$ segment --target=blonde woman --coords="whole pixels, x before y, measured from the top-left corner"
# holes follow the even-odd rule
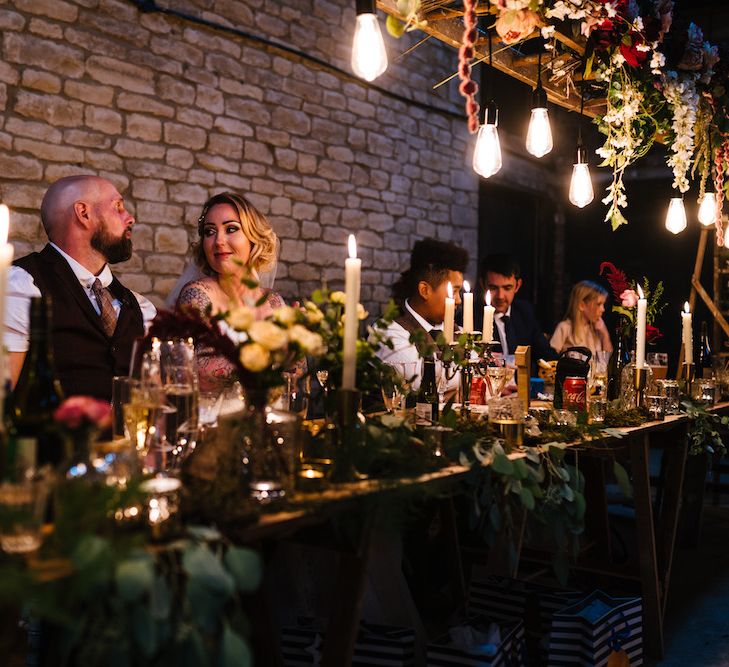
[[[591,281],[581,281],[574,286],[571,293],[565,318],[558,323],[549,344],[559,353],[570,347],[580,346],[589,348],[595,358],[600,351],[611,353],[613,349],[608,330],[602,318],[608,293],[602,286]]]
[[[193,307],[204,315],[228,311],[235,307],[243,305],[255,308],[255,316],[261,320],[285,303],[278,294],[261,286],[261,275],[266,272],[270,276],[275,270],[278,243],[277,236],[264,216],[246,198],[231,192],[224,192],[211,197],[205,204],[198,220],[198,241],[193,245],[192,255],[200,277],[185,284],[176,299],[177,306]],[[232,364],[222,357],[198,351],[200,387],[203,391],[222,389],[234,380]],[[254,287],[250,287],[251,280],[260,284]]]

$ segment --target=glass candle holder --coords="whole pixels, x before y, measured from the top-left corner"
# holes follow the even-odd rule
[[[589,401],[588,406],[590,421],[593,423],[603,423],[606,417],[608,401],[604,396],[600,396],[596,397],[592,397]]]
[[[675,380],[663,380],[659,382],[660,389],[659,393],[665,397],[666,401],[665,410],[665,414],[670,415],[675,415],[680,413],[680,402],[679,398],[680,394],[680,389],[679,382]]]
[[[648,412],[649,419],[653,421],[662,421],[665,417],[666,397],[659,395],[646,395],[645,400],[645,406]]]
[[[157,476],[142,483],[139,488],[146,496],[143,507],[144,514],[152,539],[157,540],[166,539],[179,531],[180,525],[180,518],[179,514],[181,481],[173,477]]]
[[[315,465],[308,463],[302,463],[297,473],[296,482],[297,491],[304,493],[314,493],[322,491],[326,483],[326,472]]]
[[[711,408],[716,403],[717,397],[717,388],[715,380],[700,380],[694,383],[698,385],[698,389],[696,398]]]

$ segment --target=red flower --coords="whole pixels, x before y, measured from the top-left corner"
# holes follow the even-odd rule
[[[622,301],[622,293],[632,288],[625,273],[610,262],[605,261],[600,264],[599,275],[605,275],[607,279],[616,300]]]
[[[646,339],[649,344],[653,344],[663,337],[663,335],[657,327],[650,325],[646,325]]]
[[[621,54],[625,59],[628,65],[632,67],[639,67],[646,59],[649,52],[638,50],[637,46],[643,43],[642,37],[636,33],[631,33],[629,38],[630,43],[626,45],[625,41],[621,42],[620,47]]]

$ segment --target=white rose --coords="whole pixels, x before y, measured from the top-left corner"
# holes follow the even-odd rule
[[[248,332],[251,339],[256,342],[259,343],[269,350],[276,350],[282,348],[287,344],[288,338],[286,332],[280,327],[272,322],[263,320],[254,322],[250,327]]]
[[[240,360],[242,365],[248,370],[252,372],[259,372],[265,369],[268,365],[270,361],[270,353],[264,346],[258,343],[252,343],[242,347],[240,351]]]
[[[295,323],[297,319],[297,309],[285,305],[274,310],[273,314],[274,320],[287,327],[288,327]]]
[[[323,340],[320,335],[309,331],[306,327],[297,324],[290,329],[289,334],[291,341],[297,344],[306,352],[317,354],[323,350]]]
[[[228,323],[234,328],[239,331],[244,331],[248,329],[255,320],[255,313],[253,309],[245,306],[240,306],[231,311],[227,318]]]
[[[305,315],[308,323],[314,325],[319,323],[324,317],[324,315],[317,305],[311,301],[307,301],[305,304]]]
[[[338,304],[344,304],[346,297],[344,292],[340,291],[333,291],[330,295],[330,299],[331,303]]]
[[[308,352],[314,356],[318,356],[324,354],[326,351],[326,347],[323,339],[320,335],[316,333],[310,332],[309,335]]]

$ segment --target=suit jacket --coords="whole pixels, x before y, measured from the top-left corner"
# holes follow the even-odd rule
[[[533,306],[530,302],[515,298],[511,305],[511,314],[505,326],[506,335],[509,351],[512,355],[518,345],[530,345],[532,349],[531,354],[534,368],[537,359],[541,358],[548,361],[557,359],[558,355],[554,349],[550,346],[542,328],[536,318]]]
[[[52,246],[48,245],[41,251],[18,259],[15,263],[31,275],[43,296],[50,295],[52,302],[52,336],[54,360],[57,374],[65,395],[83,394],[106,400],[111,400],[112,376],[117,375],[128,375],[133,340],[144,335],[143,316],[138,302],[133,293],[114,278],[108,289],[122,304],[115,331],[110,338],[105,334],[101,320],[68,263]]]

